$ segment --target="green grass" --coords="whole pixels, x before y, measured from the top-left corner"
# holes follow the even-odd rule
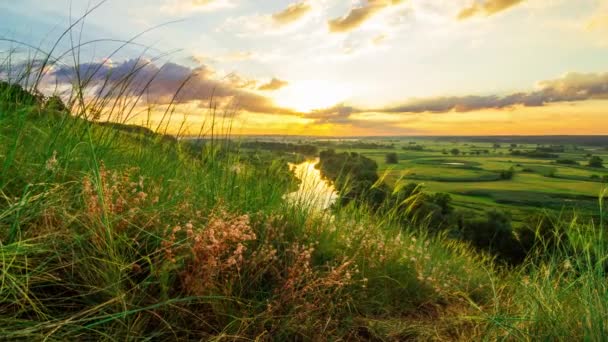
[[[357,152],[375,160],[379,166],[379,173],[383,175],[389,184],[395,184],[399,179],[423,184],[426,190],[433,192],[445,192],[452,195],[457,207],[482,211],[489,205],[508,210],[521,217],[530,212],[530,208],[543,208],[558,211],[572,208],[571,203],[565,200],[574,195],[588,198],[578,209],[591,215],[596,215],[596,207],[594,200],[605,186],[599,179],[591,179],[592,175],[603,176],[608,174],[608,169],[597,169],[586,167],[586,154],[591,153],[608,160],[608,155],[603,148],[593,147],[568,148],[565,153],[559,153],[560,158],[580,161],[580,166],[556,164],[553,159],[537,159],[510,155],[508,144],[498,149],[493,149],[492,144],[484,143],[435,141],[424,139],[399,138],[390,140],[395,144],[395,149],[349,149],[345,151]],[[454,147],[463,152],[488,149],[489,154],[459,156],[445,155],[442,150],[450,151]],[[515,177],[511,180],[500,180],[500,172],[512,167],[516,171]],[[397,152],[400,160],[398,164],[386,164],[384,156],[390,152]],[[411,140],[424,147],[424,151],[408,151],[400,148],[407,145]],[[518,144],[518,149],[533,149],[536,145]],[[387,142],[380,139],[372,142],[386,144]],[[551,200],[545,205],[538,200]],[[485,194],[481,198],[479,192]],[[337,151],[343,150],[336,146]]]
[[[214,143],[195,155],[179,141],[145,131],[128,131],[114,125],[102,125],[86,120],[87,103],[74,103],[72,113],[45,110],[41,103],[21,103],[0,92],[0,340],[368,340],[603,340],[608,328],[605,225],[581,219],[560,222],[567,237],[549,246],[539,245],[536,253],[522,265],[511,268],[498,267],[491,258],[446,235],[428,236],[425,225],[402,227],[395,216],[376,216],[366,208],[349,205],[329,214],[292,204],[283,197],[295,184],[286,172],[284,162],[260,155],[258,160],[235,150],[225,153]],[[535,174],[517,175],[515,181],[493,182],[428,182],[430,190],[489,191],[460,197],[485,200],[508,187],[513,191],[544,191],[548,187],[557,194],[588,195],[597,191],[598,183],[574,183]],[[450,171],[498,170],[510,164],[501,157],[475,159],[472,168],[445,167]],[[440,152],[422,153],[427,159],[448,160]],[[415,154],[409,154],[414,165],[438,168],[438,163],[416,163]]]

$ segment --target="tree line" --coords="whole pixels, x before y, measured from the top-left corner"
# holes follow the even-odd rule
[[[510,215],[500,210],[490,209],[482,213],[469,210],[455,209],[452,198],[448,193],[430,193],[423,190],[422,186],[414,182],[398,184],[393,188],[381,180],[377,174],[378,166],[375,161],[358,153],[336,152],[331,149],[320,153],[319,162],[316,166],[323,177],[332,181],[339,194],[340,198],[336,205],[342,206],[351,205],[362,205],[385,217],[394,217],[405,226],[413,226],[423,227],[432,234],[444,232],[453,238],[465,241],[478,249],[493,254],[499,262],[512,265],[523,262],[526,257],[534,253],[539,242],[553,232],[557,221],[546,215],[534,214],[524,220],[523,226],[515,231]],[[506,178],[512,177],[512,170],[508,170],[504,176]],[[552,241],[559,237],[551,235]]]

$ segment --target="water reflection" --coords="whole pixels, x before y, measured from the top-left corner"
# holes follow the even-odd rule
[[[315,167],[319,160],[317,159],[303,162],[299,164],[289,164],[290,168],[297,178],[301,181],[298,190],[287,195],[287,198],[295,203],[300,204],[321,210],[329,208],[336,200],[338,196],[332,184],[328,181],[322,179],[320,172]]]

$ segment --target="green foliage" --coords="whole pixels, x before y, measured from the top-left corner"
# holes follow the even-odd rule
[[[11,108],[15,108],[15,106],[22,106],[40,105],[42,101],[42,96],[39,94],[34,94],[31,92],[26,90],[20,85],[16,83],[12,83],[5,81],[0,80],[0,99],[2,99],[1,106],[8,106]]]
[[[547,213],[539,213],[528,216],[522,226],[517,232],[522,247],[529,256],[542,259],[557,252],[564,246],[568,246],[568,237],[567,228],[562,225],[563,222],[569,222],[564,218],[557,217]]]
[[[385,162],[388,164],[398,164],[399,160],[397,153],[391,152],[392,153],[387,153],[385,156]]]
[[[287,152],[293,152],[302,154],[306,156],[316,156],[318,153],[318,147],[313,145],[303,144],[298,144],[277,142],[257,141],[244,141],[239,144],[240,149],[260,149],[272,151]]]
[[[512,166],[510,169],[504,170],[500,172],[500,178],[503,180],[512,180],[515,174],[515,170]]]
[[[528,151],[513,150],[510,155],[516,156],[520,156],[532,158],[545,159],[555,159],[559,158],[559,155],[554,153],[547,152],[546,150],[542,150],[536,149],[538,150]]]
[[[510,217],[504,213],[496,210],[491,210],[486,213],[486,217],[471,217],[462,216],[459,221],[459,231],[461,238],[472,243],[476,247],[489,252],[498,256],[500,260],[515,264],[521,262],[525,256],[525,252],[516,237],[513,230]]]
[[[311,210],[285,200],[295,182],[285,161],[270,154],[239,150],[229,139],[203,138],[200,145],[190,145],[174,137],[122,123],[98,123],[84,120],[82,115],[54,115],[67,109],[59,103],[5,82],[0,85],[0,339],[5,340],[517,340],[604,340],[608,326],[605,221],[582,223],[576,220],[534,218],[517,231],[506,214],[496,211],[480,214],[454,212],[450,194],[425,192],[413,182],[393,189],[378,177],[378,163],[358,153],[322,152],[319,167],[353,205],[337,206],[332,213]],[[86,113],[100,113],[93,98]],[[114,104],[122,112],[127,99],[118,98]],[[512,266],[498,269],[493,257]],[[73,92],[89,93],[77,85]],[[492,254],[479,253],[468,245]],[[466,243],[452,237],[459,234]],[[509,196],[521,199],[521,193]]]
[[[405,146],[401,149],[408,151],[423,151],[425,146],[421,145],[409,144],[411,145]]]
[[[369,194],[373,186],[378,180],[377,169],[378,167],[376,162],[355,152],[347,153],[348,152],[338,153],[331,149],[320,152],[320,158],[319,162],[316,166],[320,171],[322,176],[333,181],[340,194],[342,203],[347,203],[353,200],[366,200],[366,196]],[[377,205],[384,201],[383,191],[374,190],[372,194],[367,199],[372,201]]]
[[[579,165],[579,163],[577,161],[569,159],[559,159],[555,161],[557,164],[566,165]]]
[[[70,111],[68,109],[61,98],[57,95],[53,95],[47,99],[45,103],[44,108],[47,112],[53,112],[51,111],[62,113],[66,113]]]
[[[598,168],[603,168],[603,159],[598,156],[593,156],[589,159],[588,164],[589,167]]]

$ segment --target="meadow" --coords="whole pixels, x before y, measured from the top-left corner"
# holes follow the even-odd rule
[[[194,153],[187,145],[144,130],[124,130],[125,126],[95,123],[68,112],[55,111],[22,92],[15,98],[15,87],[4,87],[0,103],[0,160],[2,166],[0,216],[0,337],[10,340],[345,340],[577,340],[602,341],[608,329],[605,226],[584,219],[559,222],[559,240],[546,235],[522,264],[510,267],[495,263],[493,256],[443,234],[430,234],[427,225],[401,225],[396,215],[378,215],[364,206],[350,205],[333,210],[331,215],[289,202],[284,197],[297,181],[286,172],[279,159],[232,150],[220,153],[219,144]]]
[[[126,120],[146,88],[137,88],[139,97],[123,92],[134,78],[113,80],[116,91],[91,92],[85,79],[75,79],[69,94],[42,94],[35,81],[47,68],[27,69],[21,76],[0,81],[0,340],[93,340],[324,341],[565,340],[603,341],[608,331],[608,271],[605,206],[601,177],[606,171],[584,167],[587,153],[607,157],[602,148],[570,147],[558,157],[577,159],[580,166],[556,166],[548,160],[507,155],[508,147],[490,148],[489,155],[459,155],[487,144],[420,140],[423,151],[403,150],[409,140],[390,141],[394,148],[370,148],[369,142],[348,148],[316,139],[305,140],[319,149],[297,147],[301,153],[260,151],[222,128],[196,140],[172,136],[161,128],[128,126]],[[454,195],[456,205],[530,207],[534,192],[535,208],[548,207],[555,194],[578,203],[586,200],[583,215],[540,224],[525,231],[512,231],[507,219],[490,211],[487,220],[470,219],[478,231],[463,230],[461,239],[425,220],[410,220],[423,200],[435,201],[430,209],[451,211],[444,197],[409,189],[406,199],[395,195],[376,205],[359,196],[323,212],[286,198],[299,184],[287,164],[330,149],[355,150],[374,159],[353,158],[379,170],[362,176],[385,179],[387,188],[402,177],[424,183],[429,192],[445,191]],[[527,252],[517,262],[505,263],[495,252],[504,235]],[[397,152],[398,164],[386,164],[388,152]],[[112,114],[101,119],[99,113],[110,108]],[[588,217],[591,205],[599,220]],[[458,147],[458,155],[442,152]],[[375,185],[366,184],[361,196]],[[554,170],[552,178],[542,174]]]
[[[597,213],[597,198],[608,182],[608,169],[589,167],[588,160],[593,154],[608,162],[608,148],[603,140],[583,144],[574,137],[562,139],[555,137],[548,143],[532,143],[521,137],[484,137],[482,142],[455,137],[431,138],[405,137],[401,138],[363,138],[354,140],[379,145],[372,148],[353,148],[353,139],[343,140],[338,139],[328,141],[322,138],[306,141],[320,147],[333,148],[339,152],[356,152],[372,159],[378,164],[378,173],[392,186],[398,181],[409,181],[419,183],[428,191],[448,193],[453,197],[455,206],[478,211],[485,210],[490,206],[510,211],[516,218],[540,210],[585,212],[591,214]],[[565,149],[552,158],[546,158],[512,155],[513,151],[534,150],[540,146],[561,146]],[[513,179],[501,179],[500,172],[513,168]],[[397,153],[398,163],[386,163],[386,155],[390,153]],[[559,164],[558,160],[573,160],[574,164]],[[458,150],[458,155],[451,154],[454,149]],[[505,139],[509,141],[500,143]]]

